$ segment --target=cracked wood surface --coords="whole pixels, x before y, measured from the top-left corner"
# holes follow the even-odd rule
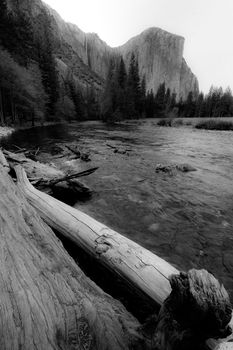
[[[179,274],[178,270],[164,260],[125,237],[114,231],[78,210],[71,207],[37,190],[30,184],[22,167],[18,166],[15,168],[19,185],[28,200],[36,209],[42,218],[52,227],[71,240],[90,254],[101,260],[104,265],[116,272],[122,277],[144,292],[161,305],[171,292],[168,277],[173,274]],[[215,340],[211,339],[206,342],[210,349],[219,349],[223,350],[233,348],[232,343],[222,342],[220,344]]]
[[[24,170],[21,166],[16,166],[15,168],[19,185],[28,200],[37,211],[42,218],[52,227],[74,242],[90,254],[101,260],[102,263],[113,270],[121,276],[129,281],[148,295],[160,305],[171,291],[168,277],[172,274],[177,274],[180,272],[162,259],[125,237],[114,231],[78,210],[67,205],[36,189],[29,183]]]
[[[98,349],[102,350],[125,349],[141,349],[141,339],[137,332],[139,324],[135,318],[127,312],[120,302],[116,301],[105,293],[88,278],[84,274],[65,250],[57,237],[27,201],[21,192],[13,182],[4,167],[0,165],[0,325],[0,350],[53,350]]]

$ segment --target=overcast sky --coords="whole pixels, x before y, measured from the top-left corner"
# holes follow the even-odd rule
[[[185,43],[184,56],[189,66],[198,78],[200,87],[204,92],[208,92],[211,85],[225,87],[229,86],[233,89],[233,0],[44,0],[53,8],[67,21],[77,24],[79,28],[86,32],[94,32],[98,34],[102,40],[111,46],[116,46],[121,45],[131,38],[149,27],[159,27],[175,34],[182,35],[185,39]]]

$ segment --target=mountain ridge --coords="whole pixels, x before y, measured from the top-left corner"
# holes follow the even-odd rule
[[[11,7],[20,10],[28,12],[29,17],[38,18],[41,11],[45,10],[51,22],[52,29],[54,40],[54,54],[56,58],[59,72],[65,77],[65,75],[72,73],[77,84],[85,90],[92,86],[99,92],[103,90],[104,82],[107,76],[111,60],[122,55],[128,68],[129,62],[132,52],[137,56],[139,67],[139,72],[141,79],[145,76],[147,92],[151,90],[155,93],[161,83],[165,82],[167,88],[176,93],[177,99],[181,98],[186,99],[191,90],[196,96],[199,90],[197,79],[183,58],[184,38],[178,35],[170,33],[160,28],[155,27],[151,27],[130,39],[124,44],[116,47],[111,47],[95,33],[85,33],[75,24],[64,21],[59,13],[41,0],[23,0],[16,6],[14,0],[7,0]]]

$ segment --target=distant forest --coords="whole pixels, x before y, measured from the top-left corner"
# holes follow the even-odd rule
[[[47,13],[42,11],[36,22],[32,22],[30,18],[25,13],[19,12],[14,14],[8,11],[5,0],[1,0],[0,5],[0,125],[9,125],[22,124],[29,122],[33,125],[37,122],[42,124],[46,121],[102,119],[106,122],[115,122],[123,119],[165,117],[218,117],[233,116],[233,97],[229,88],[225,91],[220,88],[212,87],[206,96],[202,93],[195,97],[191,91],[186,100],[177,100],[176,94],[166,87],[164,82],[160,85],[156,93],[152,91],[147,91],[145,78],[140,79],[137,58],[133,53],[127,70],[123,58],[119,57],[111,62],[104,88],[102,93],[97,93],[93,85],[84,92],[77,84],[72,74],[68,74],[66,79],[62,78],[57,70],[56,60],[54,56],[53,37],[51,27],[50,18]]]

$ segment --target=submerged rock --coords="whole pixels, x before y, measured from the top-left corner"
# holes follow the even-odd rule
[[[198,170],[191,165],[183,163],[185,164],[177,164],[169,165],[157,164],[155,169],[156,173],[162,172],[165,173],[174,173],[174,171],[179,171],[184,173]]]

